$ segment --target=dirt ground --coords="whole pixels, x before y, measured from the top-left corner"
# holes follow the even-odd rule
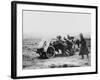
[[[86,55],[84,59],[80,58],[82,57],[78,55],[79,53],[80,52],[76,52],[75,55],[71,56],[64,56],[61,54],[56,54],[56,56],[52,58],[48,59],[41,59],[38,54],[34,53],[36,52],[29,51],[31,52],[26,53],[28,52],[24,52],[23,55],[23,69],[36,69],[51,68],[60,68],[64,67],[62,68],[73,67],[79,67],[83,66],[81,67],[86,66],[91,66],[91,62],[90,57],[91,57],[89,53],[89,58],[88,60]]]
[[[23,55],[22,59],[23,57],[22,61],[23,69],[36,69],[51,68],[60,68],[64,67],[62,68],[72,67],[91,66],[91,54],[90,49],[91,51],[90,46],[90,41],[91,43],[90,38],[88,41],[87,39],[87,44],[89,47],[89,53],[90,51],[89,55],[89,59],[88,60],[86,55],[85,58],[86,59],[81,59],[81,56],[79,56],[79,52],[75,52],[75,55],[71,56],[63,56],[60,51],[60,53],[56,53],[56,56],[50,59],[41,59],[37,53],[35,52],[39,42],[42,40],[40,39],[23,39],[23,50],[22,57]]]

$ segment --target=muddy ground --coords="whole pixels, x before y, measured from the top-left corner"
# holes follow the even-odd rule
[[[78,52],[76,52],[75,55],[71,56],[64,56],[61,54],[56,54],[56,56],[50,59],[43,59],[39,57],[39,55],[34,52],[31,52],[27,54],[27,52],[24,52],[23,57],[23,69],[36,69],[51,68],[59,68],[64,67],[62,68],[73,67],[77,67],[86,66],[90,66],[91,64],[90,55],[89,53],[89,58],[88,60],[86,55],[84,59],[81,59],[81,56],[77,55],[80,53]]]
[[[76,67],[87,66],[91,66],[91,53],[90,55],[91,51],[89,54],[89,58],[88,60],[86,56],[85,55],[85,59],[81,59],[81,56],[79,56],[79,52],[75,52],[75,55],[71,56],[63,56],[60,51],[60,53],[56,53],[56,56],[50,59],[41,59],[39,55],[35,52],[34,52],[36,49],[38,45],[38,43],[42,40],[38,39],[23,39],[23,51],[22,55],[23,55],[22,61],[23,65],[22,63],[23,67],[23,69],[35,69],[50,68],[60,68],[64,67],[62,68],[72,67]],[[89,52],[90,50],[90,40],[87,40],[87,43],[89,47]]]

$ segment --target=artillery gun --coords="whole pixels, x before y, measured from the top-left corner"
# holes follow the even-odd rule
[[[38,48],[36,52],[40,55],[41,58],[51,58],[55,56],[57,54],[54,52],[59,52],[60,49],[62,53],[64,56],[71,56],[75,54],[73,53],[75,53],[73,48],[69,49],[68,45],[69,46],[70,45],[66,43],[66,41],[59,40],[55,39],[56,40],[48,40],[50,41],[46,40],[48,41],[44,40],[41,41],[42,45],[42,46]]]

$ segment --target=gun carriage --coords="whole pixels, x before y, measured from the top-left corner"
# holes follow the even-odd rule
[[[69,42],[66,40],[62,41],[64,40],[55,40],[57,39],[53,40],[49,41],[49,42],[45,40],[41,42],[43,43],[41,48],[38,48],[36,52],[40,55],[41,58],[51,58],[55,56],[57,51],[58,53],[60,49],[62,54],[62,55],[66,56],[70,56],[74,55],[75,51],[73,46],[75,45],[71,42]]]

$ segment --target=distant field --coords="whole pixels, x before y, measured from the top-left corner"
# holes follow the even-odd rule
[[[23,51],[29,50],[28,51],[34,50],[32,51],[36,50],[36,49],[38,45],[41,40],[42,39],[23,39]]]

